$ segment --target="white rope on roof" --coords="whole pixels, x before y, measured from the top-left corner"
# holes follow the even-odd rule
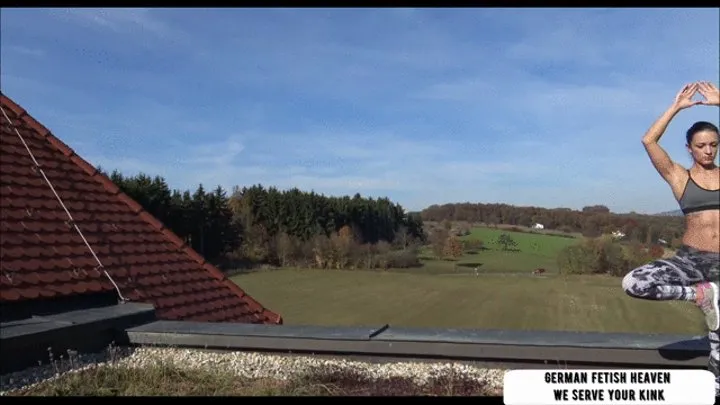
[[[0,107],[3,115],[15,132],[25,147],[34,164],[34,168],[40,173],[51,190],[59,203],[64,210],[68,217],[68,223],[73,226],[98,264],[97,271],[102,271],[114,287],[122,304],[123,303],[128,301],[122,294],[119,287],[107,271],[78,226],[66,206],[36,159],[34,155],[17,128],[13,123],[1,105]]]

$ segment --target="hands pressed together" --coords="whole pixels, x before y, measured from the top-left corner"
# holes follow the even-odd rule
[[[674,102],[674,108],[683,109],[697,105],[701,105],[720,106],[720,90],[713,83],[704,81],[702,82],[696,82],[688,84],[682,88],[682,89],[677,95]],[[693,100],[693,96],[698,93],[705,98],[699,101]]]

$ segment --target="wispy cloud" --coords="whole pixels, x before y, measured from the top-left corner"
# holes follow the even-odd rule
[[[185,156],[180,158],[182,162],[192,164],[223,166],[232,164],[244,149],[242,142],[235,137],[233,137],[221,142],[214,142],[198,145],[191,150],[187,150]]]
[[[693,80],[718,80],[718,10],[608,9],[583,10],[453,9],[246,9],[240,10],[122,9],[12,10],[3,11],[2,66],[3,89],[89,160],[104,167],[164,175],[175,188],[261,184],[310,189],[326,193],[387,195],[411,209],[442,202],[473,201],[575,207],[601,203],[621,211],[660,212],[674,207],[673,198],[644,155],[639,138],[684,83]],[[694,120],[717,118],[717,110],[697,108],[682,113],[670,127],[662,143],[679,162],[687,164],[681,134]]]
[[[81,8],[73,8],[71,9],[54,9],[50,11],[52,15],[63,19],[112,31],[118,34],[150,34],[162,37],[167,37],[178,32],[170,27],[160,19],[154,17],[152,9],[142,8],[128,9],[130,8],[109,8],[103,9]]]
[[[16,46],[8,46],[6,50],[7,51],[14,54],[23,56],[27,57],[40,58],[44,57],[46,53],[42,49],[20,46],[14,45]]]

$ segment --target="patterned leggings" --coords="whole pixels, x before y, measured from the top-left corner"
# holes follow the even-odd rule
[[[720,278],[720,253],[701,251],[688,246],[683,246],[677,251],[675,256],[668,259],[658,260],[637,268],[626,275],[622,282],[623,288],[628,295],[636,298],[652,300],[679,300],[692,301],[696,300],[694,285],[708,281],[718,282]],[[720,396],[720,330],[709,331],[710,350],[709,369],[716,377],[716,395]]]

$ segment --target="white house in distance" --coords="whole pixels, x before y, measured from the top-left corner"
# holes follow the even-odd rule
[[[621,239],[625,237],[626,236],[625,233],[624,233],[619,230],[617,230],[613,232],[612,233],[613,238],[617,239]]]
[[[544,229],[544,225],[539,223],[535,223],[532,227],[532,229]]]

